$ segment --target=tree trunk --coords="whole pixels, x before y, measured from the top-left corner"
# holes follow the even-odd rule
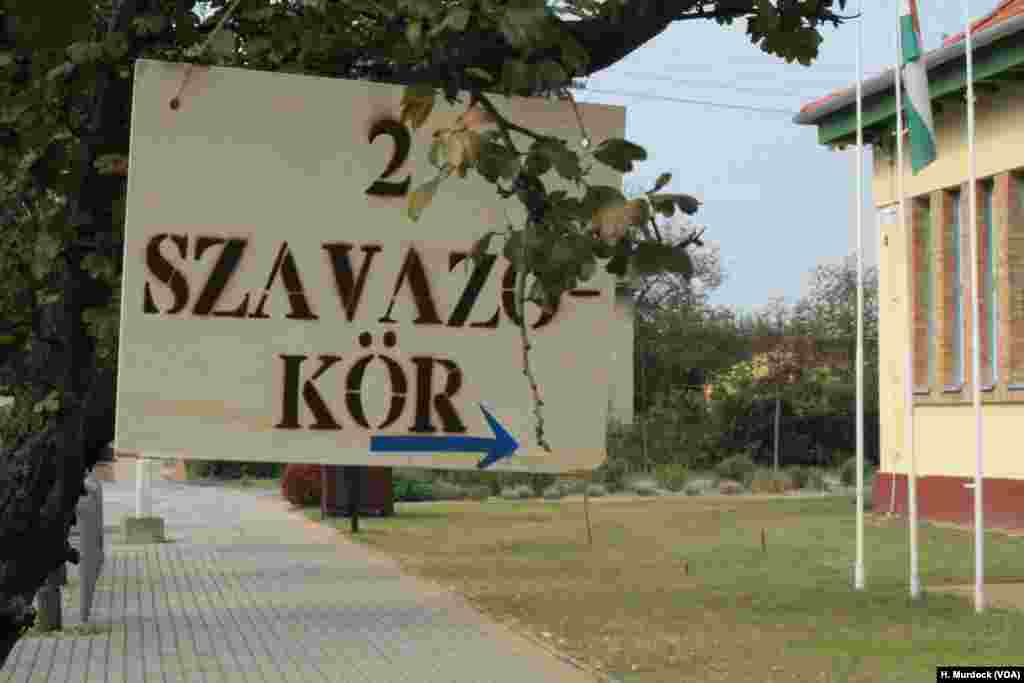
[[[52,306],[44,332],[58,342],[37,342],[32,353],[45,352],[49,361],[28,383],[38,385],[40,376],[64,391],[59,413],[51,417],[41,431],[23,437],[0,453],[0,667],[4,664],[17,641],[36,620],[32,600],[50,574],[69,561],[78,562],[78,552],[68,543],[79,497],[86,492],[83,480],[114,436],[115,394],[115,369],[101,366],[84,325],[83,312],[87,306],[103,305],[110,295],[95,301],[96,283],[81,267],[85,246],[99,233],[112,230],[110,206],[124,192],[124,180],[116,176],[101,176],[93,163],[98,156],[107,152],[126,153],[129,141],[130,82],[117,78],[110,67],[98,72],[87,124],[81,135],[77,170],[80,183],[68,199],[67,222],[75,231],[77,240],[66,244],[59,273],[62,301]],[[121,32],[154,0],[122,0],[116,4],[108,29]],[[14,373],[24,381],[26,370],[15,366]]]

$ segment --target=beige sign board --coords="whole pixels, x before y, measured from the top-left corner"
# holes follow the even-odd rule
[[[604,461],[614,280],[600,267],[592,280],[565,296],[553,318],[527,303],[532,365],[544,403],[544,431],[551,453],[537,446],[531,389],[521,368],[521,342],[512,297],[510,263],[501,256],[502,238],[492,240],[493,258],[476,268],[466,256],[476,239],[489,230],[522,225],[522,208],[516,200],[502,200],[476,173],[446,181],[417,224],[405,215],[406,198],[366,194],[375,181],[400,182],[410,176],[413,189],[437,174],[426,158],[433,129],[451,124],[464,107],[440,101],[427,126],[413,133],[409,155],[392,175],[381,176],[399,148],[396,133],[385,132],[368,142],[374,122],[398,118],[402,87],[228,68],[195,68],[186,76],[185,65],[140,59],[135,68],[127,206],[115,447],[153,457],[474,469],[486,455],[484,441],[496,437],[484,410],[519,444],[517,450],[492,465],[495,470],[545,472],[591,469]],[[569,102],[499,98],[499,105],[515,122],[577,142],[581,135]],[[585,125],[594,141],[623,136],[625,112],[621,107],[580,105]],[[621,186],[621,175],[596,164],[590,182]],[[400,442],[418,451],[391,451]],[[180,91],[180,107],[168,106]]]

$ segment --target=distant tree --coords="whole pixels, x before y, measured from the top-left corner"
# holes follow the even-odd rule
[[[836,369],[852,400],[856,369],[857,311],[857,278],[856,255],[849,255],[840,262],[820,265],[812,272],[807,294],[798,301],[794,309],[794,328],[797,332],[814,338],[822,350],[843,352],[847,361]],[[878,387],[879,357],[878,352],[879,330],[878,272],[876,267],[864,268],[863,290],[864,294],[863,323],[864,348],[865,412],[874,413],[878,410]]]

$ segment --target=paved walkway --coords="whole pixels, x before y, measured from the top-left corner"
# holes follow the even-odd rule
[[[463,683],[592,683],[597,680],[481,615],[448,591],[402,574],[394,563],[306,519],[273,491],[234,490],[157,480],[153,482],[154,512],[164,518],[170,543],[144,546],[124,546],[118,530],[122,516],[134,512],[134,482],[104,482],[107,559],[95,595],[90,624],[97,633],[74,635],[78,617],[77,569],[71,566],[63,594],[65,626],[70,635],[22,638],[0,672],[0,683],[138,683],[211,682]]]

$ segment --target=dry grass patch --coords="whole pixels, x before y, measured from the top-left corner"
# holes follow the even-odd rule
[[[494,501],[476,505],[399,505],[396,518],[364,519],[358,540],[393,555],[407,571],[455,588],[487,614],[517,627],[622,681],[907,681],[932,680],[937,664],[1013,663],[1024,622],[1019,612],[995,609],[979,617],[963,599],[935,592],[913,606],[906,601],[906,523],[874,519],[867,531],[868,592],[855,592],[849,587],[854,548],[854,505],[847,497],[782,499],[662,497],[591,507],[595,546],[587,547],[582,505],[578,502]],[[926,586],[971,582],[973,567],[970,535],[924,526],[921,535],[922,578]],[[1019,575],[1024,540],[991,534],[985,557],[993,580]],[[347,520],[338,520],[339,529],[347,530]]]

